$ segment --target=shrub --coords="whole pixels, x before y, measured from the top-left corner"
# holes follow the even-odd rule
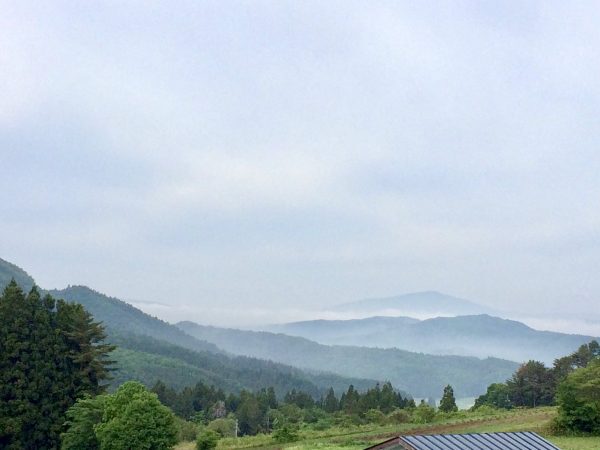
[[[413,417],[413,421],[417,423],[429,423],[433,421],[436,413],[434,408],[423,402],[414,410]]]
[[[218,433],[220,437],[235,437],[235,429],[236,425],[235,423],[235,419],[229,418],[220,418],[212,421],[208,424],[207,428]]]
[[[400,409],[396,409],[389,414],[387,418],[389,423],[394,424],[400,424],[407,423],[411,421],[411,416],[407,411]]]
[[[326,430],[332,427],[333,425],[332,421],[329,419],[320,419],[319,421],[311,425],[311,426],[314,430],[321,431]]]
[[[211,450],[217,447],[219,439],[219,434],[212,430],[206,429],[200,433],[196,441],[196,450]]]
[[[294,423],[300,423],[304,417],[303,410],[295,404],[284,404],[279,407],[279,411],[283,414],[287,422]]]
[[[306,423],[310,423],[310,424],[318,422],[318,421],[327,417],[327,413],[321,409],[319,408],[314,407],[312,408],[306,409],[304,410],[303,421]]]
[[[377,409],[369,409],[365,414],[365,419],[370,423],[378,424],[382,424],[385,422],[386,418],[385,414],[379,410]]]
[[[184,420],[180,418],[176,417],[177,434],[177,438],[178,442],[186,442],[195,441],[197,437],[198,431],[198,427],[195,423]]]
[[[298,440],[298,435],[297,430],[288,425],[285,425],[275,431],[272,436],[275,441],[279,443],[293,442]]]

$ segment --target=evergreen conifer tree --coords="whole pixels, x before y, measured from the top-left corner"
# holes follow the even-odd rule
[[[454,395],[453,388],[448,384],[444,389],[443,395],[439,405],[439,410],[443,412],[453,412],[458,411],[458,407],[457,407]]]
[[[100,343],[104,337],[102,329],[81,306],[58,302],[48,295],[42,298],[35,285],[26,296],[13,279],[0,296],[0,449],[50,449],[58,447],[60,434],[65,420],[65,412],[83,393],[96,394],[102,391],[101,381],[107,377],[107,362],[105,355],[113,348]]]
[[[338,410],[339,406],[338,401],[335,395],[335,393],[332,387],[330,387],[325,398],[323,407],[326,412],[331,413],[332,413]]]

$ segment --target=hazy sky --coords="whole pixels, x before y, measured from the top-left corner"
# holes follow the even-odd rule
[[[211,319],[215,308],[241,315],[304,308],[433,288],[498,308],[555,313],[596,311],[600,296],[600,10],[598,2],[532,1],[389,1],[128,1],[29,2],[0,0],[0,256],[26,268],[44,288],[82,283],[121,298],[173,305],[183,315]]]

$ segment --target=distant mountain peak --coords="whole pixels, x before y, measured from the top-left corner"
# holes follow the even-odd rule
[[[433,290],[429,290],[386,297],[364,299],[335,306],[332,310],[342,312],[352,312],[373,315],[400,315],[423,318],[427,317],[487,314],[496,314],[493,309],[462,298],[457,297]]]

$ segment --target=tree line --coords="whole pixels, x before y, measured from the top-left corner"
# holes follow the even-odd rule
[[[395,410],[415,407],[414,400],[398,391],[388,382],[377,384],[372,388],[360,393],[352,384],[338,398],[333,388],[329,389],[325,396],[316,399],[309,393],[294,389],[288,391],[280,401],[272,387],[260,389],[254,392],[243,390],[238,394],[234,393],[227,394],[222,390],[199,382],[194,386],[177,391],[169,387],[164,382],[158,381],[151,390],[156,393],[161,402],[169,407],[181,418],[206,425],[215,420],[231,417],[236,417],[239,435],[253,435],[259,433],[269,433],[283,423],[296,423],[300,422],[313,423],[327,418],[330,414],[341,413],[358,421],[363,420],[369,412],[377,411],[383,414],[388,414]]]
[[[558,405],[558,416],[554,423],[557,431],[582,432],[600,434],[600,370],[600,344],[594,340],[589,343],[581,345],[574,353],[554,360],[553,367],[546,367],[542,362],[531,360],[520,366],[513,376],[504,383],[495,383],[490,385],[485,393],[476,399],[474,410],[483,406],[507,409],[515,407],[530,407]]]

